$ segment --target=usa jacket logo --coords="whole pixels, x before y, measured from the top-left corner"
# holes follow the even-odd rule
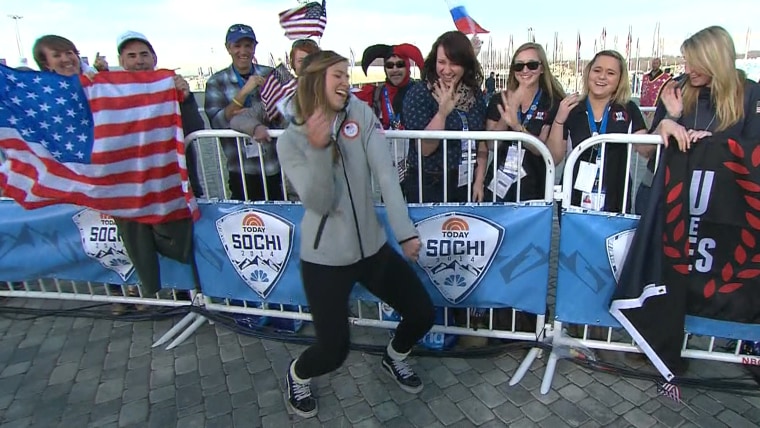
[[[353,121],[347,121],[344,125],[342,130],[342,134],[347,138],[353,139],[357,137],[359,133],[359,126],[357,122]]]
[[[127,253],[117,229],[115,222],[112,217],[93,210],[86,209],[75,214],[72,218],[80,233],[84,252],[90,257],[97,261],[105,268],[117,273],[124,282],[134,273],[134,267]]]
[[[505,232],[504,227],[486,218],[463,213],[452,212],[429,217],[415,224],[422,241],[422,249],[418,263],[445,299],[453,304],[461,303],[475,290],[493,262],[503,240]]]
[[[282,275],[291,255],[295,226],[285,219],[274,214],[250,208],[225,215],[216,221],[217,232],[230,262],[237,273],[250,288],[263,299],[267,298],[272,291]]]

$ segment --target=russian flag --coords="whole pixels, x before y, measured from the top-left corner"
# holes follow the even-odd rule
[[[469,15],[461,1],[451,0],[446,0],[456,27],[460,32],[467,34],[488,33],[488,31],[483,28]]]

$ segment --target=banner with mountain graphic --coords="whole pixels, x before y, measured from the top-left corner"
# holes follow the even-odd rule
[[[422,249],[415,268],[437,306],[460,307],[511,307],[539,314],[545,313],[548,278],[552,206],[542,205],[517,207],[505,205],[471,207],[451,206],[410,206],[409,213],[421,235]],[[307,304],[300,280],[300,224],[304,208],[298,204],[267,204],[201,203],[202,216],[195,226],[195,257],[204,294],[211,297],[284,304]],[[371,301],[378,300],[361,287],[355,287],[353,298]],[[388,228],[389,242],[398,249],[392,234]],[[378,215],[385,221],[384,208],[378,207]]]
[[[0,204],[0,281],[34,281],[40,279],[54,279],[83,282],[117,284],[138,284],[140,280],[125,249],[113,218],[93,210],[69,205],[56,205],[27,211],[12,200],[2,200]],[[180,289],[194,289],[194,281],[190,266],[159,256],[161,282],[164,287]]]

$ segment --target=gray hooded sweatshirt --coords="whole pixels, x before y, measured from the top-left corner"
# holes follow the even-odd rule
[[[278,140],[277,153],[284,172],[291,180],[305,208],[305,212],[301,225],[301,259],[312,263],[331,266],[346,266],[377,253],[387,241],[384,225],[379,221],[372,198],[371,174],[379,185],[385,205],[388,221],[397,241],[402,242],[419,235],[410,219],[398,180],[398,174],[392,164],[388,144],[382,133],[381,126],[371,109],[363,102],[351,96],[346,112],[338,114],[338,123],[342,123],[337,134],[338,151],[333,143],[322,149],[315,148],[308,143],[305,126],[290,125]]]

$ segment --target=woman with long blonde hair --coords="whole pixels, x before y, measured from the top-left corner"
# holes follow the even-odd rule
[[[667,145],[669,137],[675,137],[681,151],[687,151],[695,141],[715,133],[726,133],[729,137],[752,139],[760,141],[760,85],[747,79],[744,73],[735,66],[736,56],[734,43],[729,33],[721,26],[710,26],[696,33],[683,42],[681,49],[685,62],[685,75],[681,81],[671,81],[664,87],[661,96],[661,103],[655,116],[653,124],[654,132],[659,133]]]
[[[311,393],[309,379],[332,371],[341,366],[349,351],[348,299],[354,284],[358,282],[401,314],[402,319],[381,360],[381,367],[405,392],[416,393],[422,390],[422,382],[405,360],[414,344],[427,333],[434,321],[434,311],[430,297],[412,268],[388,242],[384,227],[377,217],[373,200],[372,177],[379,183],[389,223],[404,256],[411,261],[417,260],[421,245],[418,233],[410,219],[379,121],[366,103],[350,95],[347,59],[331,51],[322,51],[308,55],[302,62],[297,92],[292,101],[295,119],[280,137],[277,148],[284,173],[289,177],[302,201],[305,211],[301,224],[301,278],[315,328],[316,342],[290,363],[286,376],[289,406],[301,417],[311,417],[317,414],[317,404]]]
[[[512,131],[529,133],[542,141],[546,142],[560,102],[566,96],[562,86],[549,70],[547,57],[542,45],[535,43],[525,43],[518,48],[513,56],[507,80],[507,90],[493,95],[488,105],[486,131]],[[488,162],[488,153],[493,150],[492,143],[480,142],[478,150],[478,157],[473,186],[473,201],[516,200],[516,183],[512,183],[508,187],[500,184],[513,180],[520,180],[520,200],[541,199],[544,195],[546,167],[545,162],[539,154],[529,149],[517,157],[517,144],[500,143],[497,150],[496,173]],[[525,173],[523,179],[519,178],[522,174],[520,165]]]
[[[556,163],[562,161],[565,155],[568,137],[574,147],[590,137],[607,133],[647,133],[646,126],[641,110],[631,99],[631,87],[625,60],[619,52],[612,50],[605,50],[597,53],[584,69],[583,95],[573,94],[562,100],[550,131],[547,143]],[[629,201],[623,199],[626,187],[630,184],[626,175],[628,159],[626,146],[621,144],[608,144],[590,148],[583,152],[573,172],[573,184],[572,204],[588,209],[618,212],[625,206],[630,206]],[[591,178],[591,186],[588,180],[578,180],[579,169],[583,165],[585,174],[595,174],[597,179]],[[603,168],[603,177],[598,177]]]

